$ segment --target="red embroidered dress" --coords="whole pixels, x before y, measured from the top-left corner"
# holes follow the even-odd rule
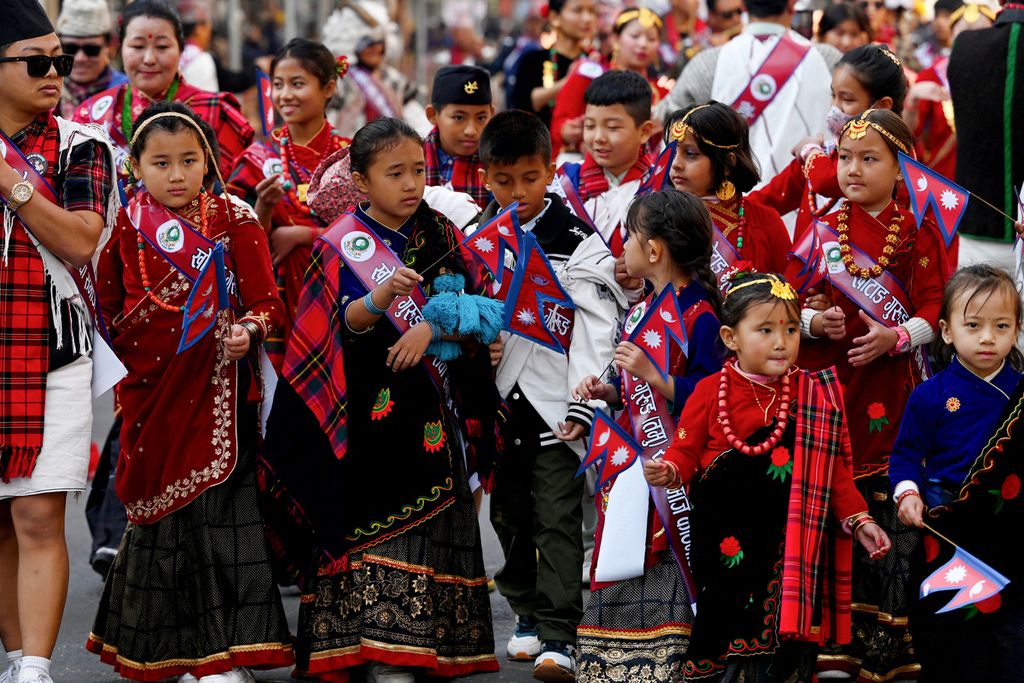
[[[742,259],[750,261],[759,272],[785,273],[788,254],[792,247],[790,236],[777,212],[748,197],[741,199],[744,213],[743,244],[742,249],[738,248],[741,197],[737,194],[734,198],[726,202],[704,201],[715,225],[739,253]]]
[[[812,220],[812,215],[822,216],[830,212],[843,196],[838,180],[836,166],[838,154],[834,149],[831,153],[811,156],[806,165],[797,157],[764,186],[748,195],[749,199],[775,211],[780,217],[792,211],[798,211],[793,236],[802,235]],[[809,190],[815,194],[816,207],[813,213],[810,205]]]
[[[255,143],[249,146],[241,156],[228,181],[228,191],[255,207],[257,197],[256,186],[268,176],[278,172],[282,158],[287,157],[289,167],[284,177],[291,183],[291,190],[273,207],[271,235],[278,227],[295,225],[309,226],[315,240],[327,227],[306,204],[306,194],[313,174],[322,161],[336,151],[348,145],[349,141],[333,130],[326,120],[320,130],[305,146],[290,142],[286,153],[282,156],[282,138],[287,130],[282,128],[275,130],[267,144]],[[294,248],[275,268],[278,294],[284,303],[284,321],[279,331],[268,338],[266,347],[275,367],[280,368],[286,344],[293,326],[303,284],[303,279],[311,257],[311,246],[300,245]]]

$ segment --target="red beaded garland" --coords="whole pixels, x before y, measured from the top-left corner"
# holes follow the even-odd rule
[[[745,443],[736,436],[731,427],[726,398],[728,387],[728,376],[732,364],[726,364],[721,371],[718,399],[718,416],[725,436],[731,447],[746,455],[760,455],[774,448],[784,433],[789,415],[789,403],[791,395],[790,386],[790,380],[788,374],[782,376],[782,390],[779,407],[776,416],[776,427],[767,440],[755,446],[751,446]]]
[[[145,262],[145,242],[140,231],[137,235],[138,260],[140,273],[144,290],[150,300],[163,310],[174,313],[182,313],[186,310],[184,306],[174,306],[165,302],[152,291]],[[209,238],[206,193],[202,191],[199,196],[200,226],[203,235]]]
[[[287,124],[281,130],[280,146],[282,166],[284,177],[283,187],[293,206],[306,216],[311,216],[315,213],[298,197],[295,186],[291,179],[292,166],[291,162],[295,160],[292,139]],[[343,147],[342,138],[332,134],[329,148],[323,158],[326,158]]]

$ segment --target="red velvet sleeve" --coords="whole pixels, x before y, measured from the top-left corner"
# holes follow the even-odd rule
[[[774,210],[781,216],[799,208],[805,192],[805,178],[799,158],[794,158],[792,162],[782,170],[764,186],[748,195],[748,199]]]
[[[109,333],[114,335],[113,320],[123,311],[125,294],[123,283],[123,260],[120,252],[121,240],[124,227],[119,219],[112,229],[111,235],[100,254],[97,264],[96,278],[97,292],[101,313]]]
[[[261,226],[238,207],[232,205],[229,209],[232,213],[231,235],[232,239],[230,247],[235,267],[240,299],[244,304],[244,315],[238,320],[255,322],[261,329],[263,340],[273,331],[281,329],[284,322],[284,306],[278,295],[267,237]]]
[[[663,457],[665,461],[669,462],[676,466],[684,484],[688,484],[700,468],[702,455],[708,444],[710,433],[710,421],[714,412],[712,408],[717,397],[718,377],[717,373],[700,381],[686,402],[677,425],[676,434],[671,445]]]
[[[830,507],[834,517],[839,521],[844,520],[855,514],[868,511],[867,503],[855,486],[851,470],[845,458],[836,458],[836,462],[832,473]]]
[[[551,131],[553,158],[557,157],[564,143],[561,134],[561,129],[566,122],[584,114],[585,110],[584,93],[592,80],[580,74],[575,69],[558,93],[552,115],[551,126]]]
[[[744,203],[746,223],[752,239],[757,245],[757,255],[755,264],[760,270],[783,274],[787,266],[787,257],[792,248],[792,241],[785,225],[777,212],[754,201],[748,201]]]
[[[930,218],[926,218],[919,229],[913,252],[914,261],[909,293],[915,308],[914,316],[928,321],[936,330],[943,297],[943,292],[948,276],[949,270],[946,247]]]
[[[817,154],[810,158],[805,168],[806,177],[816,194],[832,198],[841,198],[843,194],[838,182],[837,167],[837,152],[830,155]]]

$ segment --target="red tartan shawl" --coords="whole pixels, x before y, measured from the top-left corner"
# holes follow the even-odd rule
[[[782,602],[779,626],[780,637],[822,643],[830,639],[841,644],[850,641],[851,623],[850,611],[852,556],[851,539],[834,518],[830,520],[831,487],[836,459],[841,458],[852,468],[850,442],[844,419],[842,389],[832,370],[827,369],[817,372],[799,371],[798,407],[792,481],[786,525],[782,587]],[[814,623],[814,607],[819,595],[821,602],[821,624]]]
[[[13,214],[13,229],[0,266],[0,478],[4,481],[31,476],[42,446],[47,372],[49,365],[49,297],[43,260],[20,220]],[[35,139],[35,145],[21,150],[24,155],[41,153],[48,162],[44,177],[51,183],[58,164],[59,132],[57,121],[52,114],[47,114],[46,133]]]
[[[610,189],[610,185],[603,168],[596,163],[592,156],[588,153],[581,164],[580,171],[578,193],[582,202],[602,194]],[[653,163],[648,154],[642,152],[622,179],[621,184],[641,179]]]
[[[426,185],[431,186],[444,186],[450,181],[453,190],[469,194],[481,209],[485,209],[490,200],[490,192],[483,183],[479,171],[483,167],[478,153],[468,156],[450,155],[453,159],[453,163],[450,178],[445,178],[438,152],[441,144],[436,126],[424,140],[424,147],[426,167]]]

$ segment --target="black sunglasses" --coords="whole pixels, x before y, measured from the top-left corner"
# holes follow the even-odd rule
[[[65,54],[75,56],[81,49],[87,57],[93,58],[98,57],[104,46],[105,45],[97,44],[62,43],[62,48]]]
[[[59,77],[66,77],[72,72],[74,57],[66,53],[55,57],[44,55],[36,55],[17,57],[8,57],[0,58],[0,63],[7,62],[26,62],[28,75],[34,78],[44,78],[49,72],[52,65]]]

